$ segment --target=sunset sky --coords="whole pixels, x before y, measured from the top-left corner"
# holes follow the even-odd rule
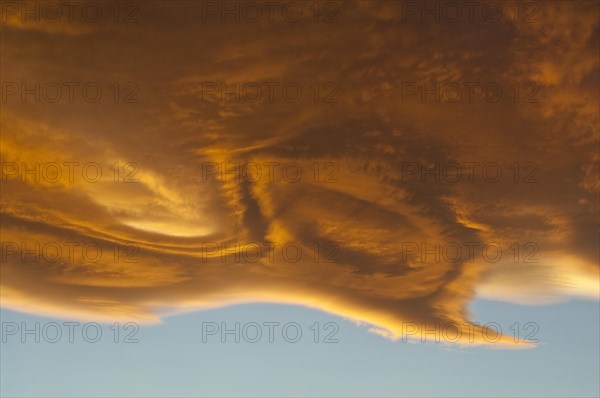
[[[78,3],[1,1],[1,280],[2,352],[0,378],[4,396],[598,396],[600,367],[599,168],[600,7],[598,1],[468,2],[410,1],[276,2],[148,1]],[[302,328],[302,341],[221,342],[220,331],[205,336],[208,324],[234,323],[294,322]],[[97,322],[105,334],[100,344],[62,339],[58,343],[21,341],[23,326],[34,328],[35,323]],[[139,326],[136,344],[113,343],[113,323]],[[334,344],[323,343],[327,324],[337,330]],[[318,321],[319,338],[310,327]]]

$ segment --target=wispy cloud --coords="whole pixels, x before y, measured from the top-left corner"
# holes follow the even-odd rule
[[[305,305],[372,324],[374,332],[392,338],[401,337],[403,323],[429,324],[470,321],[466,306],[475,295],[522,303],[550,302],[576,297],[598,299],[598,23],[593,4],[542,3],[535,24],[506,13],[498,23],[403,23],[401,3],[339,3],[339,22],[315,24],[314,20],[223,24],[217,19],[202,23],[202,2],[140,3],[139,22],[128,24],[37,24],[14,19],[2,25],[2,140],[2,306],[21,310],[96,319],[131,319],[159,321],[159,313],[220,306],[238,302],[269,301]],[[52,259],[25,252],[48,242],[92,244],[104,253],[98,260]],[[463,251],[458,257],[414,254],[414,246],[452,243],[500,246],[504,251],[499,262]],[[267,242],[280,247],[258,261],[235,261],[241,247]],[[36,164],[59,164],[63,173],[56,181],[22,172]],[[437,86],[465,90],[458,102],[424,93]],[[502,88],[502,97],[492,102],[482,97],[481,87],[491,82]],[[91,81],[101,86],[103,97],[94,103],[81,88]],[[281,247],[291,242],[308,254],[293,262]],[[63,87],[62,99],[50,102],[51,82]],[[21,101],[22,82],[32,91],[40,83],[41,100],[29,93]],[[72,102],[68,97],[65,82],[77,82]],[[96,165],[82,174],[85,165],[97,164],[103,173],[95,182]],[[316,243],[321,256],[335,256],[333,263],[314,256]],[[475,82],[475,99],[470,102],[466,89]],[[445,170],[438,182],[427,169]],[[236,174],[234,167],[242,167],[252,176]],[[457,164],[464,178],[454,183]],[[303,96],[291,99],[299,86]]]

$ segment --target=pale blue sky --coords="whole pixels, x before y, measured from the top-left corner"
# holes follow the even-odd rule
[[[17,336],[7,336],[7,342],[2,344],[2,396],[334,396],[599,396],[599,306],[597,302],[575,301],[547,306],[522,306],[479,300],[471,306],[479,322],[498,322],[505,330],[515,322],[537,322],[539,347],[528,350],[504,350],[495,348],[443,346],[435,343],[411,343],[393,342],[368,332],[368,328],[334,316],[306,308],[280,305],[251,304],[167,317],[162,325],[141,327],[136,336],[140,341],[136,344],[115,344],[107,333],[97,344],[88,343],[76,334],[76,343],[68,343],[65,335],[59,343],[21,343]],[[248,323],[253,322],[298,322],[305,333],[298,344],[287,343],[276,333],[274,343],[268,343],[265,335],[257,344],[230,341],[224,345],[217,336],[207,337],[207,343],[202,342],[202,322]],[[322,325],[329,321],[339,324],[338,344],[315,344],[308,326],[317,321]],[[51,319],[2,310],[2,322],[47,322]]]

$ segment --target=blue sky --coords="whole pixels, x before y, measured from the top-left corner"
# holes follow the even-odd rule
[[[511,324],[533,322],[540,326],[536,336],[540,342],[535,349],[521,350],[443,345],[432,342],[394,342],[368,332],[368,327],[318,311],[295,306],[258,304],[249,304],[172,316],[164,319],[164,323],[156,326],[141,326],[136,335],[138,343],[114,343],[107,324],[102,326],[103,334],[98,344],[87,343],[76,331],[74,343],[68,343],[66,335],[56,344],[45,342],[35,343],[31,335],[25,344],[17,336],[6,336],[2,346],[2,396],[368,396],[599,396],[599,306],[597,302],[575,301],[547,306],[520,306],[477,299],[471,307],[477,322],[497,322],[506,333]],[[206,343],[202,343],[202,322],[224,322],[233,329],[234,323],[297,322],[303,330],[302,338],[296,344],[286,342],[276,330],[273,344],[264,335],[258,343],[247,343],[242,339],[236,344],[232,334],[224,344],[218,336],[207,336]],[[315,323],[335,322],[339,326],[338,343],[314,343],[309,326]],[[2,309],[2,322],[25,322],[31,329],[34,322],[51,322],[55,319],[32,316]]]

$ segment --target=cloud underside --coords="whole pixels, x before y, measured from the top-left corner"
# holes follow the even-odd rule
[[[26,103],[11,99],[2,104],[2,163],[102,163],[104,175],[94,183],[64,175],[55,182],[20,180],[4,169],[1,204],[3,254],[1,292],[3,307],[36,313],[111,321],[125,319],[157,323],[164,314],[249,302],[274,302],[304,305],[373,325],[377,333],[397,339],[408,322],[424,326],[472,321],[466,305],[476,296],[517,303],[540,304],[572,298],[598,299],[598,35],[597,4],[540,3],[539,24],[516,21],[508,15],[495,25],[399,23],[401,10],[390,3],[342,3],[340,23],[202,24],[192,2],[170,3],[168,10],[160,2],[144,4],[139,23],[127,25],[110,24],[30,25],[13,21],[2,26],[2,82],[121,82],[137,83],[139,103],[126,104],[105,100],[94,103]],[[404,82],[497,82],[508,91],[516,81],[537,86],[536,104],[510,101],[439,103],[404,100],[401,88]],[[405,164],[497,163],[507,175],[515,164],[536,163],[536,183],[515,183],[513,174],[493,184],[476,175],[474,182],[424,184],[402,179]],[[203,81],[249,82],[298,82],[306,95],[298,102],[225,102],[202,98]],[[451,242],[493,244],[507,250],[514,243],[536,242],[536,262],[516,263],[508,250],[497,263],[462,255],[455,259],[406,257],[406,243],[447,244]],[[304,172],[298,183],[282,178],[278,167],[274,178],[251,181],[204,173],[207,164],[295,164]],[[103,249],[98,261],[80,261],[81,246],[74,248],[75,259],[51,260],[21,251],[52,242],[77,242]],[[236,261],[236,243],[244,248],[263,242],[276,246],[271,255],[256,261]],[[336,103],[313,102],[313,82],[336,82]],[[107,165],[135,163],[137,183],[116,182]],[[301,258],[293,262],[280,247],[292,243],[303,250]],[[119,244],[137,248],[130,261],[123,260]],[[208,243],[230,247],[224,260]],[[335,180],[325,181],[327,164],[335,164]]]

